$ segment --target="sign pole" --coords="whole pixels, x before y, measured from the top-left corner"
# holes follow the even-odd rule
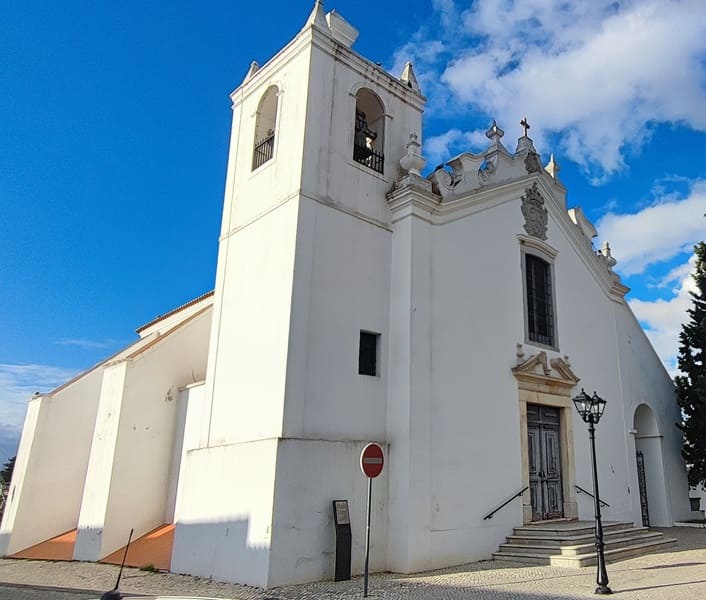
[[[372,483],[373,479],[369,477],[368,480],[368,493],[366,517],[367,521],[365,543],[365,554],[364,577],[364,589],[363,598],[368,596],[369,561],[370,535],[371,511]]]
[[[364,591],[363,596],[365,599],[368,595],[369,567],[370,539],[371,512],[372,490],[372,480],[382,472],[384,463],[384,454],[381,446],[375,443],[370,443],[365,446],[361,453],[360,460],[360,466],[363,473],[368,479],[368,488],[366,518],[365,551],[364,578]]]

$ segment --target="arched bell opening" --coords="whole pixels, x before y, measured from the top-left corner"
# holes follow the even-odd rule
[[[276,86],[272,86],[267,89],[259,103],[257,112],[255,128],[252,168],[253,171],[274,157],[274,150],[278,97],[279,90]]]
[[[356,95],[355,119],[354,124],[353,157],[355,161],[368,167],[380,173],[384,172],[385,113],[383,104],[375,93],[366,88],[361,88]]]

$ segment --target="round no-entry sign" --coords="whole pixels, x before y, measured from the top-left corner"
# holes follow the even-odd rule
[[[361,471],[369,478],[375,478],[382,472],[384,463],[383,451],[380,445],[374,443],[370,443],[365,446],[361,453],[360,460]]]

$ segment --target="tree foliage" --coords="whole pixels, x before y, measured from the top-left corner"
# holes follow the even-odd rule
[[[9,486],[11,480],[16,458],[16,456],[13,456],[5,463],[0,471],[0,480]]]
[[[696,269],[693,276],[696,284],[696,291],[691,293],[693,304],[688,311],[689,320],[681,327],[678,366],[681,374],[675,377],[677,392],[677,401],[682,411],[682,422],[677,424],[685,436],[682,454],[688,466],[690,486],[706,485],[706,261],[706,242],[701,242],[695,246],[696,262]]]

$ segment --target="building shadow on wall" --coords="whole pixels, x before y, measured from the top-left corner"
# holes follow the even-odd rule
[[[269,546],[254,544],[248,541],[249,519],[233,519],[214,522],[197,521],[177,522],[175,528],[171,567],[172,572],[199,576],[225,582],[240,583],[261,587],[265,587],[269,557]]]

